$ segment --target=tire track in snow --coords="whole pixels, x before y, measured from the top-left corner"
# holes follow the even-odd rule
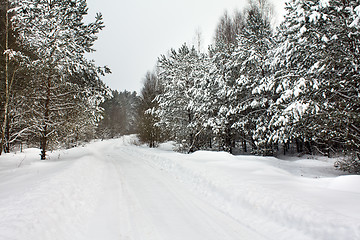
[[[150,240],[166,240],[170,239],[175,240],[181,240],[185,239],[190,240],[227,240],[268,239],[251,229],[215,208],[207,202],[199,198],[181,184],[173,179],[167,173],[148,165],[141,155],[134,156],[130,148],[119,146],[115,151],[106,151],[111,154],[107,161],[111,161],[118,174],[118,178],[122,183],[121,196],[123,199],[120,208],[124,208],[119,212],[128,212],[125,216],[130,224],[126,228],[124,235],[126,239],[137,240],[143,239]]]

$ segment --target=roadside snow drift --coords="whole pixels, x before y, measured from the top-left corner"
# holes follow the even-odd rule
[[[0,158],[0,240],[23,239],[78,239],[85,230],[83,226],[90,217],[100,195],[104,166],[96,157],[96,153],[90,151],[91,148],[83,149],[79,148],[67,151],[63,151],[51,154],[48,161],[39,161],[39,151],[35,149],[30,149],[20,154],[9,154]]]
[[[308,239],[335,240],[341,239],[354,240],[360,239],[360,176],[345,175],[333,169],[333,161],[325,158],[313,159],[305,159],[294,158],[283,160],[270,157],[234,156],[221,152],[211,152],[201,151],[188,155],[172,152],[170,144],[166,144],[157,149],[131,145],[135,137],[125,137],[120,139],[95,142],[75,149],[52,152],[47,161],[39,161],[39,150],[29,149],[22,153],[5,154],[0,157],[0,240],[41,240],[142,239],[146,240],[157,239],[212,240],[241,239],[295,239],[304,240]]]

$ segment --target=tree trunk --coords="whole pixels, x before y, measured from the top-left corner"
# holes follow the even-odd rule
[[[288,152],[287,145],[287,141],[284,141],[283,144],[283,154],[286,155],[287,150]]]
[[[306,141],[305,144],[305,148],[307,149],[307,153],[311,155],[312,155],[312,147],[310,141]]]
[[[250,138],[251,143],[252,151],[256,151],[257,149],[257,147],[255,141],[252,136],[249,136]]]
[[[230,153],[231,155],[232,153],[232,133],[230,124],[226,124],[224,140],[224,150]]]
[[[7,50],[9,50],[9,24],[8,5],[8,1],[6,1],[5,9],[6,13],[5,26],[5,51],[6,49],[5,56],[5,98],[4,111],[4,115],[3,124],[1,130],[0,149],[0,153],[1,155],[4,145],[5,135],[7,123],[8,121],[9,98],[10,94],[9,93],[9,54]]]
[[[43,130],[41,136],[40,142],[41,154],[41,160],[45,160],[46,158],[46,154],[48,139],[48,132],[49,114],[49,109],[51,85],[50,82],[51,80],[49,76],[46,88],[46,96],[44,110],[44,115]]]
[[[246,136],[244,132],[243,131],[243,135],[242,133],[243,137],[242,144],[243,152],[246,153],[247,151],[247,145]]]
[[[4,153],[10,153],[10,126],[9,115],[7,118],[7,122],[5,132],[4,148]]]
[[[304,142],[302,138],[296,138],[296,143],[297,153],[302,153],[303,151],[303,146]]]
[[[41,154],[41,160],[45,160],[46,158],[47,141],[47,123],[45,123],[44,126],[40,142]]]

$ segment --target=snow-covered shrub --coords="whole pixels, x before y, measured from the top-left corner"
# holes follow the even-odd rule
[[[343,158],[344,159],[335,162],[335,167],[343,171],[348,172],[354,174],[360,174],[360,155],[358,154],[352,154],[348,156]]]

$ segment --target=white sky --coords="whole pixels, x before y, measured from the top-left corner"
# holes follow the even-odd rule
[[[99,12],[103,14],[105,24],[105,28],[99,35],[99,39],[95,45],[96,52],[90,55],[90,58],[95,59],[96,63],[101,66],[108,65],[111,69],[113,73],[103,78],[104,82],[110,87],[115,90],[126,90],[139,92],[142,86],[142,82],[146,72],[154,69],[157,59],[161,54],[165,54],[172,48],[177,49],[184,43],[194,44],[195,33],[199,28],[202,34],[203,49],[207,49],[207,46],[212,43],[213,38],[216,26],[220,18],[226,10],[231,14],[237,9],[243,8],[246,4],[248,0],[184,0],[180,1],[158,0],[87,0],[89,11],[89,18],[94,19],[96,13]],[[273,0],[276,6],[277,11],[283,13],[283,4],[284,0]]]

